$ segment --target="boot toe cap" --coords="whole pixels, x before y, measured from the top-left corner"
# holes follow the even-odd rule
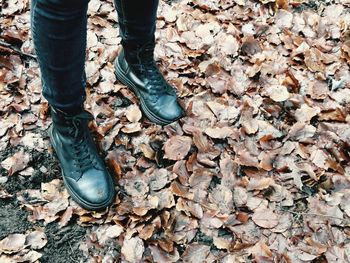
[[[183,116],[184,115],[184,111],[177,101],[177,99],[173,97],[169,96],[170,97],[165,98],[161,104],[163,106],[159,107],[159,109],[157,115],[163,119],[164,120],[170,123],[177,120]]]
[[[109,174],[105,171],[102,171],[94,169],[90,169],[84,173],[78,181],[76,181],[73,179],[68,180],[69,187],[68,188],[70,191],[74,200],[78,202],[78,204],[85,208],[89,210],[97,210],[105,208],[111,204],[113,200],[115,191],[114,186]]]

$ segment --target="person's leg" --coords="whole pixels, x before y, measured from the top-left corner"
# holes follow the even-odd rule
[[[176,93],[173,87],[167,82],[159,71],[153,57],[155,45],[155,40],[154,35],[156,28],[157,9],[159,0],[114,0],[117,9],[123,49],[119,55],[115,63],[116,73],[118,79],[133,90],[140,100],[141,108],[146,117],[157,124],[166,125],[178,119],[183,115],[183,111],[177,101]]]
[[[31,12],[31,25],[34,44],[40,67],[43,87],[43,94],[51,106],[52,125],[50,129],[50,138],[60,163],[64,182],[73,199],[84,208],[91,210],[99,210],[109,205],[114,200],[114,186],[113,181],[97,151],[88,129],[88,122],[92,119],[92,115],[83,109],[83,104],[85,97],[85,80],[84,63],[85,59],[87,11],[88,0],[33,0]]]
[[[43,88],[43,95],[48,101],[50,105],[63,110],[80,107],[83,103],[85,98],[85,80],[84,63],[85,59],[87,12],[88,0],[83,0],[79,1],[73,0],[33,0],[32,5],[32,18],[31,22],[34,45],[40,66]]]
[[[115,5],[118,15],[118,21],[123,44],[144,44],[154,39],[154,35],[156,28],[157,9],[158,9],[159,0],[146,0],[142,1],[138,0],[114,0]]]

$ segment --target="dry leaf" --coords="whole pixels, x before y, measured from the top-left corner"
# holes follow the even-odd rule
[[[45,233],[42,231],[37,230],[32,232],[26,237],[26,243],[25,241],[26,246],[30,246],[33,249],[40,249],[44,247],[47,244],[48,240]]]
[[[27,235],[21,234],[12,234],[8,236],[0,241],[0,252],[5,253],[12,253],[17,252],[25,248],[26,236]]]
[[[138,106],[136,105],[130,105],[126,110],[126,116],[129,121],[134,123],[139,121],[141,119],[142,115],[142,114]]]
[[[138,237],[134,237],[129,239],[125,238],[121,249],[121,253],[127,262],[140,262],[142,258],[144,251],[144,245],[142,239],[141,239]]]
[[[273,228],[277,226],[279,222],[278,217],[279,219],[278,215],[271,210],[269,209],[256,210],[252,217],[252,220],[259,226],[263,228]]]
[[[267,95],[273,100],[277,102],[280,102],[285,101],[289,99],[290,95],[286,87],[282,85],[275,85],[268,87],[266,91]]]
[[[17,152],[12,156],[8,158],[1,162],[1,166],[8,171],[8,175],[10,176],[16,173],[17,172],[22,170],[27,167],[28,164],[30,160],[30,155],[22,150],[18,152]]]
[[[229,127],[216,127],[214,128],[209,128],[205,129],[205,133],[212,138],[219,139],[224,139],[231,136],[233,132],[233,130]]]
[[[172,137],[164,144],[163,150],[164,148],[165,153],[164,157],[171,160],[180,160],[184,158],[188,153],[191,147],[192,140],[190,137],[177,135]]]

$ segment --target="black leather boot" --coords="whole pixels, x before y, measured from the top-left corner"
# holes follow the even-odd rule
[[[74,201],[75,201],[82,207],[88,210],[100,210],[107,207],[113,202],[115,194],[114,183],[112,178],[108,172],[102,160],[99,156],[95,145],[88,128],[88,122],[93,119],[92,115],[82,109],[77,114],[71,115],[53,108],[51,108],[52,124],[50,131],[51,142],[60,162],[61,166],[64,183]]]
[[[153,122],[162,125],[166,125],[175,121],[182,117],[183,113],[183,110],[178,103],[176,93],[174,89],[164,78],[160,72],[154,60],[154,52],[155,42],[151,41],[143,45],[132,45],[123,43],[123,48],[115,62],[116,76],[122,83],[132,89],[139,99],[141,105],[141,109],[147,118]]]

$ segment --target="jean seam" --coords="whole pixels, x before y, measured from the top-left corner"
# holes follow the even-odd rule
[[[32,0],[33,2],[31,13],[32,13],[31,24],[32,24],[31,29],[32,27],[32,40],[34,48],[35,53],[37,58],[37,63],[38,61],[39,67],[42,63],[42,62],[39,57],[38,54],[39,53],[37,48],[35,44],[34,43],[36,27],[36,18],[35,11],[37,7],[38,4],[36,0]],[[45,93],[49,95],[50,96],[52,96],[52,92],[50,92],[50,89],[47,89],[46,84],[43,78],[41,76],[42,88],[42,93]]]
[[[123,41],[127,41],[128,37],[127,21],[126,18],[125,13],[124,0],[120,0],[121,5],[122,21],[123,19],[122,24],[123,22],[124,36],[125,40]]]

